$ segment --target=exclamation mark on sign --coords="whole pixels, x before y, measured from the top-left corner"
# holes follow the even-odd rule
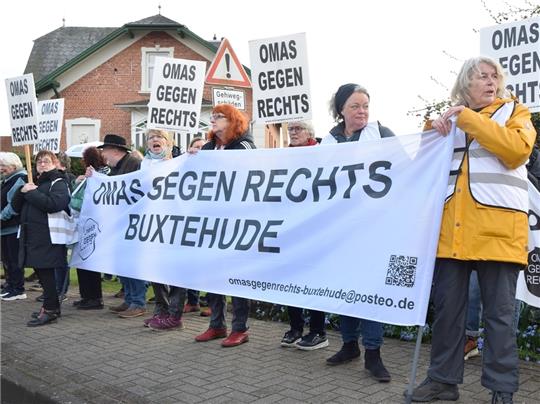
[[[230,55],[227,53],[225,53],[225,59],[227,72],[226,77],[230,79],[231,78],[230,69]]]

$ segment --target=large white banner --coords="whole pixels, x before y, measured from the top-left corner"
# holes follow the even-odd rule
[[[276,123],[311,119],[312,113],[307,54],[307,44],[305,32],[286,36],[254,40],[249,42],[250,50],[250,56],[253,81],[253,118],[259,123]]]
[[[88,180],[79,226],[80,240],[72,255],[72,266],[212,292],[320,310],[404,325],[424,324],[430,291],[441,217],[453,146],[453,136],[442,137],[434,132],[378,140],[304,148],[213,151],[202,151],[195,155],[185,155],[137,172],[115,177],[96,175]]]
[[[529,262],[525,270],[520,272],[517,285],[516,298],[521,300],[532,306],[540,307],[540,193],[529,181],[529,253],[528,258]]]

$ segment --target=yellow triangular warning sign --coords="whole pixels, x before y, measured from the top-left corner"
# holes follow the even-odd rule
[[[247,74],[239,61],[228,40],[224,38],[208,71],[205,82],[209,84],[225,85],[251,88],[251,83]]]

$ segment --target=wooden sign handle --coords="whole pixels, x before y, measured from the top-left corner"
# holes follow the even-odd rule
[[[33,183],[32,166],[32,162],[30,150],[30,146],[28,145],[24,145],[25,156],[27,173],[28,175],[28,183]]]

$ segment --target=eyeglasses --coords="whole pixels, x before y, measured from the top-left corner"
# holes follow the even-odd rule
[[[210,120],[216,121],[217,120],[222,119],[227,117],[223,114],[211,114],[210,116]]]
[[[299,132],[305,129],[304,127],[298,126],[289,126],[288,128],[288,132]]]
[[[36,165],[43,164],[45,165],[52,164],[52,160],[50,159],[41,159],[36,161]]]

